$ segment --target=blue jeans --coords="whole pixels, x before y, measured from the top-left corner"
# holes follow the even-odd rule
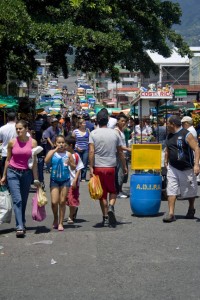
[[[8,167],[7,172],[7,180],[12,199],[16,222],[16,228],[19,230],[23,230],[26,222],[25,215],[26,206],[28,198],[30,186],[32,181],[33,176],[32,174],[32,170],[28,170],[22,171],[14,169],[12,169]]]
[[[77,152],[79,155],[83,163],[84,167],[85,168],[81,169],[81,180],[86,180],[86,176],[88,163],[89,152],[88,150],[84,150],[80,152],[77,151]]]

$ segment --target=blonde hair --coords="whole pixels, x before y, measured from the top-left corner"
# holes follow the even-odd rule
[[[78,126],[80,126],[80,124],[81,124],[86,121],[82,118],[80,119],[79,119],[77,123],[78,123]]]
[[[76,123],[76,127],[79,128],[82,123],[86,121],[82,118],[80,119],[78,119]]]

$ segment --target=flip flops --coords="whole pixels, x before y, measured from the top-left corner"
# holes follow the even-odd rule
[[[69,217],[67,221],[68,224],[74,224],[74,221]]]

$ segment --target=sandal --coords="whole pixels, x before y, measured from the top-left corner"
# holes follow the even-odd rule
[[[17,229],[16,233],[16,237],[19,238],[24,238],[25,235],[24,230],[20,229]]]
[[[163,219],[163,222],[166,223],[170,223],[176,221],[176,219],[174,215],[170,214],[166,214]]]
[[[67,223],[70,224],[74,224],[74,222],[69,216]]]

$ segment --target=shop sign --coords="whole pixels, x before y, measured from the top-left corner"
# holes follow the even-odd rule
[[[171,91],[148,91],[144,92],[141,92],[140,98],[143,99],[172,99],[173,97],[173,95]]]
[[[37,67],[37,75],[42,75],[43,73],[43,67]]]
[[[187,97],[187,89],[175,89],[174,92],[174,96],[177,97],[182,98],[183,97]]]

